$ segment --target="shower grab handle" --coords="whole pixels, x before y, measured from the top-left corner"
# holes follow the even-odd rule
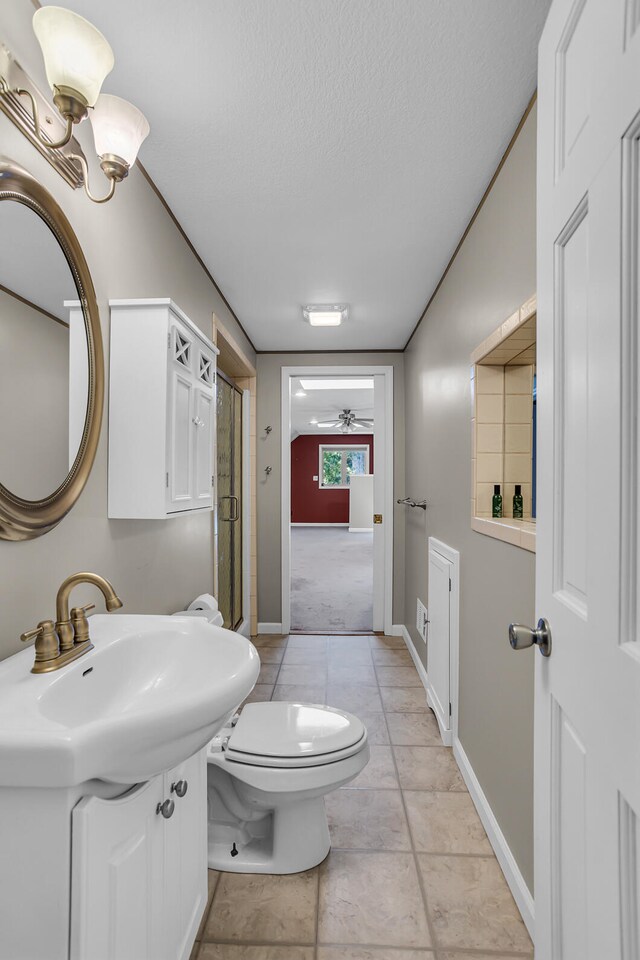
[[[405,497],[397,500],[397,504],[404,505],[414,508],[418,507],[426,511],[427,507],[427,501],[423,500],[418,502],[409,497]]]

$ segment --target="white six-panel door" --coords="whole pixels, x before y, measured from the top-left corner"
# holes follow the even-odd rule
[[[554,0],[540,45],[538,115],[538,461],[537,614],[550,622],[553,649],[548,660],[537,655],[535,738],[535,892],[537,960],[637,960],[640,956],[639,896],[640,832],[640,640],[637,603],[639,522],[638,463],[638,249],[640,149],[640,3],[636,0]]]

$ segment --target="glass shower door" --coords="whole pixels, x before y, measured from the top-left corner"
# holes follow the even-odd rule
[[[235,630],[242,620],[243,571],[242,544],[242,393],[218,371],[216,396],[217,408],[217,444],[218,578],[218,603],[225,627]]]

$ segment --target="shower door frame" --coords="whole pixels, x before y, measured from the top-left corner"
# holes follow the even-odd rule
[[[240,443],[241,461],[239,484],[240,493],[237,518],[233,520],[221,520],[219,510],[219,505],[218,440],[216,428],[216,495],[215,499],[216,519],[219,540],[220,523],[233,523],[240,522],[240,568],[241,574],[240,607],[239,616],[234,607],[233,575],[236,568],[235,561],[235,546],[234,537],[230,539],[230,556],[232,612],[235,618],[228,629],[242,632],[243,623],[248,620],[246,608],[246,582],[247,573],[245,569],[246,533],[246,499],[245,479],[246,473],[245,416],[246,404],[245,391],[236,384],[233,378],[218,368],[217,373],[217,381],[222,380],[238,395],[234,402],[240,402]],[[231,457],[232,471],[235,455],[235,437],[232,418],[231,443]],[[220,566],[217,562],[217,573],[218,595],[220,591]],[[232,488],[237,489],[235,481]]]

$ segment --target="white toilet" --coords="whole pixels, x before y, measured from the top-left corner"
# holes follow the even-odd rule
[[[247,704],[211,742],[208,749],[208,860],[210,869],[236,872],[286,874],[306,870],[321,862],[329,852],[330,840],[323,796],[354,779],[368,763],[370,753],[366,728],[358,718],[346,712],[324,706],[271,701]]]
[[[330,839],[323,797],[354,779],[367,764],[370,754],[366,726],[352,714],[326,706],[272,701],[247,704],[240,713],[233,716],[208,746],[208,860],[210,868],[229,872],[287,874],[306,870],[321,862],[330,851]],[[179,611],[174,615],[203,617],[215,626],[223,626],[216,599],[211,594],[203,594],[192,602],[187,611]]]

